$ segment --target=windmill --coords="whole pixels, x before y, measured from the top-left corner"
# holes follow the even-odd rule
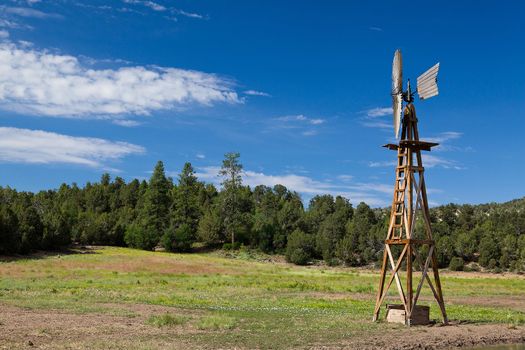
[[[400,141],[396,144],[386,144],[386,148],[397,151],[396,177],[389,225],[385,242],[379,286],[373,318],[374,321],[378,320],[381,307],[393,282],[395,283],[402,304],[387,305],[387,321],[404,323],[409,325],[429,323],[429,307],[417,305],[423,285],[426,281],[440,308],[444,323],[448,323],[444,303],[437,262],[435,241],[433,240],[421,152],[430,150],[439,144],[419,140],[416,112],[414,105],[414,94],[417,93],[422,101],[438,95],[437,78],[439,62],[417,78],[417,91],[412,92],[409,79],[403,91],[402,64],[402,53],[398,50],[394,53],[392,79],[393,121],[395,136]],[[414,293],[413,277],[414,265],[421,271],[421,278]],[[406,290],[404,289],[401,277],[406,266]],[[387,269],[391,269],[389,279],[385,286]],[[433,280],[429,276],[432,272]]]

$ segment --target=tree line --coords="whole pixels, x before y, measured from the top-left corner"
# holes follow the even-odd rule
[[[73,244],[126,246],[148,250],[160,247],[173,252],[190,252],[197,247],[237,249],[242,245],[269,253],[285,254],[287,260],[296,264],[307,264],[315,260],[322,260],[330,265],[344,264],[350,266],[377,265],[382,257],[384,239],[387,232],[390,208],[373,209],[363,202],[354,208],[349,200],[340,196],[320,195],[313,197],[306,209],[299,194],[281,185],[271,187],[260,185],[252,189],[242,183],[242,168],[238,153],[227,153],[219,174],[223,180],[220,189],[198,180],[191,164],[187,162],[175,181],[166,175],[162,161],[158,162],[149,181],[135,179],[127,183],[119,176],[112,180],[108,174],[103,174],[99,182],[86,184],[82,189],[76,185],[63,184],[56,190],[41,191],[37,193],[19,192],[8,187],[0,189],[0,254],[26,254],[36,250],[53,250]],[[430,214],[440,266],[458,270],[481,266],[495,271],[504,270],[525,271],[525,198],[502,204],[468,205],[451,204],[430,209]],[[422,223],[416,222],[416,230],[422,229]]]

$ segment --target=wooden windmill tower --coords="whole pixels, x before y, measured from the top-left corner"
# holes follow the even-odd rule
[[[373,319],[378,320],[380,309],[393,282],[396,284],[401,304],[387,306],[387,321],[402,321],[407,325],[419,324],[428,322],[429,307],[417,305],[423,285],[426,281],[440,308],[444,323],[447,323],[447,319],[436,257],[436,248],[432,233],[422,159],[422,151],[429,151],[438,144],[419,140],[416,111],[413,103],[414,99],[408,79],[407,90],[403,91],[401,51],[397,50],[394,55],[392,79],[392,92],[395,134],[397,139],[401,125],[401,137],[398,144],[386,144],[386,148],[397,151],[396,175],[389,227],[386,238],[379,285]],[[421,100],[427,99],[438,94],[437,81],[439,63],[417,78],[417,92]],[[421,278],[416,287],[413,283],[414,267],[421,271]],[[385,286],[387,270],[390,270],[390,276]],[[407,288],[403,288],[402,275]],[[401,111],[404,115],[401,122]],[[403,109],[403,101],[407,104]]]

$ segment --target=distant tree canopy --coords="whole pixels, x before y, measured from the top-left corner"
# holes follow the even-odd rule
[[[361,202],[354,208],[347,198],[319,195],[312,198],[306,210],[299,195],[281,185],[271,187],[260,185],[252,189],[242,183],[242,168],[238,153],[227,153],[219,174],[222,178],[221,189],[199,181],[190,162],[185,164],[175,183],[166,175],[163,163],[158,162],[149,181],[133,180],[127,183],[120,176],[111,180],[109,174],[103,174],[98,183],[87,183],[84,187],[62,184],[58,190],[41,191],[37,193],[19,192],[8,187],[0,189],[0,254],[25,254],[35,250],[53,250],[73,243],[126,246],[149,250],[159,246],[174,252],[189,252],[197,245],[215,247],[235,248],[242,245],[270,253],[283,253],[288,261],[298,264],[307,264],[314,260],[323,260],[329,265],[342,264],[353,266],[376,264],[381,258],[389,217],[389,208],[373,209]],[[501,204],[467,205],[450,204],[430,209],[430,213],[440,266],[458,270],[466,270],[472,262],[494,270],[525,271],[525,198]]]

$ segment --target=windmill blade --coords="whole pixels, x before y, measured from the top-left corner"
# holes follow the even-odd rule
[[[438,63],[432,67],[425,72],[417,78],[417,91],[420,99],[424,100],[432,97],[438,95],[437,76],[439,69],[440,63]]]
[[[392,95],[402,93],[402,59],[401,52],[400,50],[396,50],[394,55],[392,71]]]
[[[402,81],[402,56],[400,50],[396,50],[394,55],[392,71],[392,89],[391,93],[392,97],[393,119],[394,130],[395,132],[395,137],[398,138],[401,120],[402,106],[402,100],[403,102],[402,94],[403,90]]]
[[[402,105],[403,98],[401,93],[394,95],[392,95],[393,109],[393,122],[395,135],[396,139],[399,137],[399,133],[401,121]]]

